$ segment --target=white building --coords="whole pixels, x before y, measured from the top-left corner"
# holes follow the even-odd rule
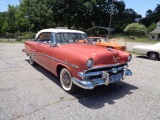
[[[152,35],[151,39],[153,39],[160,40],[160,19],[157,24],[157,27],[151,32],[150,32]]]

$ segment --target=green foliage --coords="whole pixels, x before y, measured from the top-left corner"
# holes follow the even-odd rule
[[[148,32],[150,32],[154,30],[157,26],[157,24],[156,23],[152,23],[147,29]]]
[[[122,1],[110,0],[20,0],[20,5],[18,6],[8,6],[8,10],[9,11],[0,13],[0,32],[7,33],[5,32],[11,33],[15,33],[20,32],[20,33],[33,31],[31,32],[36,32],[42,29],[47,28],[53,28],[66,26],[69,28],[74,27],[75,29],[79,29],[84,31],[88,28],[95,26],[100,26],[107,27],[109,26],[110,16],[111,10],[112,12],[112,19],[112,27],[114,27],[119,31],[123,31],[123,30],[127,24],[133,23],[135,18],[140,17],[133,9],[125,9],[125,3]]]
[[[132,35],[128,35],[130,36],[126,36],[127,39],[136,40],[138,40],[138,38]]]
[[[160,19],[160,4],[157,4],[156,9],[155,7],[155,11],[154,9],[153,11],[149,9],[148,11],[147,9],[146,16],[146,17],[142,19],[141,23],[142,21],[142,25],[143,24],[147,27],[148,27],[153,23],[157,23]]]
[[[145,26],[141,24],[137,23],[133,23],[128,25],[127,25],[125,29],[124,30],[125,32],[131,35],[138,36],[143,36],[147,34],[147,30]]]
[[[17,41],[19,41],[29,39],[34,39],[35,37],[35,33],[25,32],[24,33],[18,34],[17,35]]]
[[[5,21],[2,25],[1,31],[2,30],[4,32],[6,32],[10,30],[10,26],[9,26],[7,21]]]

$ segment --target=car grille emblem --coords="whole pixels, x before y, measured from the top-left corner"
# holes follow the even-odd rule
[[[112,68],[112,72],[115,73],[117,73],[117,68]]]

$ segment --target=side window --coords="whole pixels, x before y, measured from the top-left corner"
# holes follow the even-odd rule
[[[42,33],[38,36],[37,41],[42,43],[46,43],[47,44],[52,42],[53,41],[52,34],[49,32],[44,32],[46,33]]]

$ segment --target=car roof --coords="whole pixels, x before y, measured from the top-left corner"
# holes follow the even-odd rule
[[[60,29],[48,28],[50,29],[46,29],[40,30],[36,35],[36,39],[38,37],[40,33],[45,32],[51,32],[58,33],[65,32],[70,33],[68,32],[73,33],[85,33],[85,32],[77,30],[65,29]]]

